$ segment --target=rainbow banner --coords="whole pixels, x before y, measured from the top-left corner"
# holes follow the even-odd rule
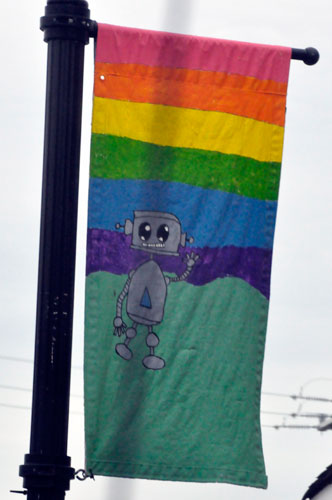
[[[267,484],[261,443],[260,414],[261,378],[269,300],[272,251],[282,153],[287,86],[291,49],[110,26],[99,24],[96,54],[92,131],[87,250],[85,368],[86,467],[99,475],[184,481],[222,482],[266,488]]]

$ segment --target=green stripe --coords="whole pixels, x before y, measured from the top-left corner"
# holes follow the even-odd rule
[[[185,148],[176,148],[151,144],[122,137],[118,137],[101,134],[92,134],[91,151],[91,177],[115,179],[137,179],[171,181],[184,183],[205,188],[221,190],[227,192],[264,200],[277,200],[280,174],[280,164],[275,162],[263,162],[236,155],[228,155],[217,152]]]

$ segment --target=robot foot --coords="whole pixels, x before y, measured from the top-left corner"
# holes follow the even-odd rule
[[[159,370],[165,367],[165,361],[161,358],[157,356],[153,355],[147,355],[149,356],[145,356],[142,362],[145,368],[151,369],[154,370]]]
[[[128,361],[132,358],[133,355],[131,350],[124,344],[122,343],[118,343],[120,344],[116,344],[115,349],[116,352],[119,356]]]

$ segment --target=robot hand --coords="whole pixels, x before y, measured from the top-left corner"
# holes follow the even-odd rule
[[[188,270],[192,269],[197,261],[199,260],[199,255],[194,253],[194,252],[189,253],[191,254],[186,254],[185,257],[185,262]]]
[[[117,316],[114,319],[113,323],[114,327],[114,335],[120,336],[126,332],[127,325],[126,327],[126,325],[123,321],[121,317]]]

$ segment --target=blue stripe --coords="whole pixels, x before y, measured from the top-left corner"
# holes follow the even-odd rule
[[[116,223],[124,224],[125,219],[133,219],[133,210],[153,210],[173,213],[181,221],[182,231],[193,237],[195,246],[220,247],[230,245],[245,247],[272,248],[277,204],[273,201],[262,201],[234,194],[171,182],[136,180],[118,180],[90,178],[88,227],[101,229],[114,230]]]

